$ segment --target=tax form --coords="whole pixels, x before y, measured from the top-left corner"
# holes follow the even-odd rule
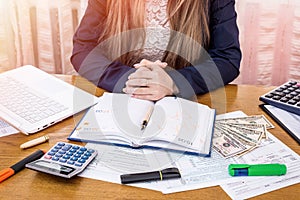
[[[252,152],[243,156],[243,157],[235,159],[236,164],[237,163],[262,164],[267,163],[282,163],[286,164],[287,168],[287,174],[283,176],[275,176],[253,177],[234,177],[227,183],[221,184],[222,189],[233,199],[246,199],[262,194],[294,184],[300,183],[300,156],[297,154],[271,134],[269,134],[269,139],[263,143],[261,147],[256,149]]]
[[[300,182],[300,166],[300,156],[294,152],[275,137],[269,133],[269,138],[258,148],[239,158],[224,158],[214,151],[211,152],[211,157],[201,157],[193,155],[180,154],[172,152],[147,149],[133,149],[122,147],[88,143],[87,147],[98,150],[98,156],[87,168],[84,172],[78,175],[82,177],[91,178],[121,184],[120,175],[126,173],[149,171],[171,167],[177,167],[182,175],[181,179],[158,181],[130,184],[132,186],[144,188],[159,191],[165,194],[203,188],[213,186],[220,185],[229,196],[234,199],[243,199],[252,197]],[[231,177],[228,173],[228,165],[234,163],[274,163],[274,162],[286,164],[288,169],[287,174],[283,176],[275,177]],[[235,112],[220,116],[217,118],[238,117],[242,117],[246,115],[241,112]]]
[[[143,149],[131,149],[124,147],[109,145],[110,146],[99,144],[89,143],[85,146],[88,148],[92,148],[98,151],[98,155],[90,165],[78,176],[96,179],[121,184],[120,175],[125,173],[153,171],[170,167],[177,167],[181,174],[181,178],[179,179],[130,184],[132,186],[156,190],[166,194],[176,192],[196,189],[218,185],[231,178],[228,173],[227,168],[228,165],[234,161],[231,159],[225,159],[217,153],[213,151],[210,157],[206,157],[182,154],[166,151]]]

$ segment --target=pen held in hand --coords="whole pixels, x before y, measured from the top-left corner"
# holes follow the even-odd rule
[[[20,145],[20,148],[24,149],[27,148],[32,147],[39,144],[43,143],[49,140],[49,136],[47,135],[31,140]]]
[[[148,124],[154,108],[153,106],[150,106],[147,112],[145,117],[144,118],[142,122],[141,129],[142,130],[144,130]]]

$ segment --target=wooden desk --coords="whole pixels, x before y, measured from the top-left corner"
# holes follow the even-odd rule
[[[231,199],[219,186],[165,195],[159,192],[149,190],[84,178],[76,177],[69,180],[54,176],[33,171],[28,169],[25,169],[1,183],[0,184],[0,199],[98,199]],[[51,127],[39,133],[30,136],[26,136],[22,134],[16,134],[0,138],[0,169],[8,167],[14,164],[28,155],[40,148],[47,150],[59,141],[63,141],[68,142],[67,137],[74,128],[75,123],[73,118],[68,118],[62,122]],[[261,103],[257,98],[271,89],[271,87],[239,85],[230,85],[209,94],[198,97],[199,102],[207,104],[218,109],[219,114],[221,113],[239,110],[244,111],[247,115],[266,114],[257,106]],[[256,197],[253,199],[298,199],[300,195],[300,184],[297,184]],[[286,144],[293,150],[299,154],[300,152],[300,146],[271,119],[266,115],[269,120],[277,127],[270,132]],[[98,95],[102,94],[103,90],[97,89],[91,84],[81,78],[74,76],[69,76],[61,75],[57,77],[74,84],[83,89]],[[19,145],[27,141],[47,134],[50,136],[50,142],[25,150],[20,150]],[[85,145],[80,143],[77,144]]]

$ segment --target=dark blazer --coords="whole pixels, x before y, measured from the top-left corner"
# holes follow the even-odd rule
[[[209,47],[207,50],[207,60],[197,64],[177,70],[168,70],[169,75],[172,77],[180,92],[178,96],[189,98],[196,94],[202,94],[220,87],[232,81],[238,76],[241,58],[241,54],[239,42],[239,33],[236,21],[237,17],[235,10],[235,0],[211,0],[210,5],[210,25],[209,23],[211,38]],[[112,92],[121,92],[129,74],[136,70],[131,67],[118,62],[114,62],[110,61],[104,57],[99,55],[101,50],[97,50],[98,40],[102,30],[101,26],[106,17],[105,14],[106,0],[89,0],[87,9],[74,36],[73,41],[74,46],[71,61],[76,71],[82,76],[91,81],[98,86]]]

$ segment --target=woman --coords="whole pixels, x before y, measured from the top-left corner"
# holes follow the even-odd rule
[[[235,0],[203,0],[199,1],[187,0],[89,0],[88,6],[80,24],[74,36],[74,47],[71,61],[78,73],[102,88],[112,92],[122,92],[129,93],[138,98],[152,100],[157,100],[168,95],[175,95],[186,98],[191,98],[195,95],[206,93],[232,81],[238,76],[241,57],[241,53],[238,40],[239,34],[236,22]]]

